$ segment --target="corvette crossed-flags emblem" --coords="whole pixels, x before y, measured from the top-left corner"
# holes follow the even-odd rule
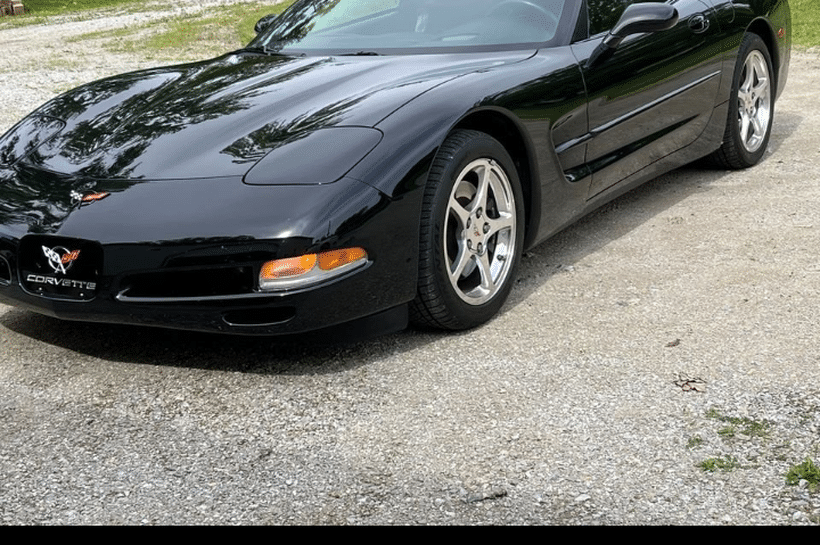
[[[67,272],[80,256],[80,250],[71,250],[61,247],[49,248],[45,246],[42,246],[43,253],[47,257],[49,264],[55,273],[67,274]]]

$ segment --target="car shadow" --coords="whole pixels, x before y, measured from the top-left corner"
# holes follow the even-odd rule
[[[362,366],[400,351],[410,351],[440,337],[441,333],[416,331],[411,329],[370,339],[366,338],[346,343],[320,342],[316,338],[262,337],[227,335],[118,324],[66,321],[25,310],[13,308],[0,316],[0,326],[27,338],[90,357],[112,362],[259,374],[295,375],[336,373]]]
[[[0,316],[0,326],[25,337],[88,356],[114,362],[251,373],[292,375],[336,373],[362,366],[397,353],[409,352],[445,337],[461,338],[471,332],[451,333],[411,329],[388,335],[341,344],[330,344],[301,339],[233,336],[114,324],[97,324],[65,321],[18,309],[11,309]],[[693,194],[706,191],[732,173],[690,165],[654,179],[594,211],[525,254],[517,283],[501,314],[512,312],[551,278],[666,211]],[[777,160],[774,153],[801,124],[802,118],[789,112],[779,115],[766,160]]]

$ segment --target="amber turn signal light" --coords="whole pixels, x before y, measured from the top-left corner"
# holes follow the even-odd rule
[[[345,249],[329,251],[318,254],[318,259],[319,267],[325,271],[330,271],[348,264],[367,258],[367,254],[364,249],[358,247]]]
[[[260,271],[259,280],[259,288],[266,291],[270,290],[298,288],[321,282],[367,263],[367,253],[363,248],[355,247],[322,252],[317,254],[308,254],[301,256],[275,260],[264,263]]]
[[[310,254],[303,256],[277,260],[268,262],[264,264],[261,270],[260,277],[266,279],[286,278],[301,275],[309,272],[315,265],[317,261],[317,254]]]

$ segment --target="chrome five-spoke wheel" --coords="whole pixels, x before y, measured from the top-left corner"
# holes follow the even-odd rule
[[[472,162],[458,175],[449,199],[445,229],[445,248],[449,281],[456,294],[469,305],[481,305],[493,298],[504,285],[511,269],[516,239],[516,214],[512,189],[508,176],[494,159],[482,158]]]
[[[411,306],[411,319],[418,324],[453,330],[468,329],[488,321],[499,311],[511,289],[523,245],[524,225],[524,210],[523,197],[516,167],[503,145],[487,134],[472,130],[456,130],[442,144],[430,170],[424,196],[420,228],[419,280],[416,298]]]
[[[746,150],[751,153],[758,151],[766,140],[768,134],[771,111],[771,80],[767,62],[763,55],[760,51],[754,50],[749,55],[744,63],[741,81],[738,91],[738,119],[740,140]]]

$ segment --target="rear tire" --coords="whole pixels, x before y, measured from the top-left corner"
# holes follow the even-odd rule
[[[774,94],[772,62],[769,51],[762,39],[757,34],[747,33],[742,40],[733,80],[728,118],[722,146],[710,157],[717,166],[729,169],[737,169],[748,168],[760,162],[766,151],[770,137],[774,111]]]
[[[411,306],[411,321],[415,324],[450,330],[468,329],[484,323],[496,315],[509,295],[520,259],[524,233],[523,197],[516,169],[510,156],[500,143],[485,133],[469,130],[456,130],[449,136],[439,150],[430,171],[424,197],[420,229],[420,254],[417,296]]]

